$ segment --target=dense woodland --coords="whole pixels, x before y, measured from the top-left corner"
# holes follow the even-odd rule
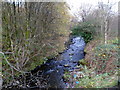
[[[87,4],[81,5],[77,13],[74,14],[74,17],[69,11],[70,7],[64,2],[20,2],[16,4],[15,2],[10,3],[8,2],[3,2],[2,5],[2,54],[3,58],[2,62],[3,74],[3,84],[8,86],[10,82],[15,80],[15,76],[16,77],[29,71],[33,69],[37,66],[45,63],[47,60],[57,56],[59,52],[66,50],[65,44],[69,39],[69,35],[76,36],[82,36],[87,44],[84,51],[86,53],[85,58],[78,62],[82,65],[79,71],[72,72],[65,72],[65,77],[67,81],[72,83],[77,80],[73,78],[72,82],[68,80],[72,78],[73,73],[76,74],[80,72],[86,76],[78,77],[81,83],[74,84],[75,87],[80,88],[101,88],[113,86],[117,85],[118,73],[118,66],[119,68],[118,60],[119,56],[118,53],[119,49],[118,38],[118,14],[112,11],[113,4],[108,1],[107,5],[102,2],[98,2],[97,8],[92,8],[92,6]],[[96,85],[100,82],[100,86]],[[96,80],[97,77],[98,83]],[[70,88],[72,87],[67,87]]]

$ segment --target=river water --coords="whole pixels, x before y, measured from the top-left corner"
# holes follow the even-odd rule
[[[26,81],[25,81],[27,88],[35,88],[37,90],[36,88],[66,88],[66,83],[64,81],[63,76],[65,71],[72,71],[77,67],[74,67],[78,65],[78,61],[81,59],[83,59],[85,55],[84,56],[84,51],[85,43],[83,38],[81,37],[75,37],[71,39],[71,43],[68,47],[68,49],[67,49],[56,58],[58,59],[53,59],[49,60],[44,64],[36,67],[35,69],[31,71],[32,75],[27,75],[26,77]]]

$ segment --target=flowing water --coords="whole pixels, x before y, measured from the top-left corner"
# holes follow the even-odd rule
[[[85,43],[82,37],[75,37],[71,39],[71,44],[69,46],[67,50],[66,50],[57,57],[57,59],[53,59],[49,60],[44,64],[35,68],[35,69],[31,71],[33,75],[32,76],[27,78],[27,82],[28,80],[29,82],[28,86],[31,87],[40,86],[40,88],[65,88],[66,86],[66,85],[63,78],[64,71],[73,71],[76,67],[74,66],[78,65],[78,62],[79,60],[84,58],[84,51]],[[30,79],[31,77],[32,79],[32,80]],[[38,77],[36,78],[33,77]],[[39,85],[38,83],[39,81]],[[36,84],[37,82],[37,86]]]

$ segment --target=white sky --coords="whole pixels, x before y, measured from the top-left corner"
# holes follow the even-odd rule
[[[72,13],[76,12],[81,5],[82,4],[91,4],[93,7],[97,5],[97,3],[102,1],[103,3],[107,3],[109,1],[107,0],[66,0],[66,2],[70,5],[71,11]],[[113,11],[117,12],[118,10],[118,3],[120,0],[109,0],[110,3],[116,3],[113,8]]]
[[[108,3],[107,2],[109,1],[107,0],[64,0],[70,5],[71,11],[69,12],[73,13],[77,12],[79,8],[83,3],[83,5],[86,4],[91,4],[93,9],[96,5],[97,7],[98,2]],[[109,0],[110,3],[116,3],[113,8],[113,11],[118,12],[118,3],[120,0]],[[63,1],[61,0],[34,0],[37,1]],[[9,1],[26,1],[24,0],[6,0]],[[26,0],[29,1],[34,1],[32,0]]]

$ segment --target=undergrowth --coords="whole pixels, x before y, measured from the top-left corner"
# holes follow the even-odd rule
[[[76,26],[72,28],[72,35],[81,36],[83,37],[86,43],[87,43],[93,39],[94,38],[95,30],[96,27],[92,24],[87,22],[81,22],[83,23],[79,24]]]
[[[120,48],[118,44],[118,38],[113,38],[115,39],[110,40],[109,39],[107,44],[102,44],[97,41],[91,42],[90,43],[85,49],[86,54],[85,59],[79,60],[79,66],[76,66],[80,68],[79,69],[72,72],[68,72],[64,74],[64,77],[67,83],[71,83],[68,86],[68,88],[107,88],[115,86],[118,84],[118,80],[119,72],[120,72],[118,58],[120,58],[119,54],[118,53],[120,50]]]

